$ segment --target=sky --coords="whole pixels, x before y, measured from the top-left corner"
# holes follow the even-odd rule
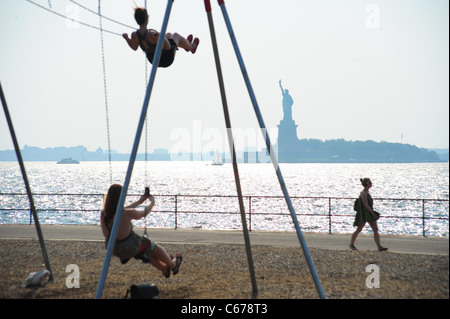
[[[407,143],[426,148],[449,148],[449,0],[226,0],[225,4],[263,117],[272,141],[276,142],[278,125],[283,116],[281,91],[278,82],[288,89],[294,101],[292,113],[298,127],[298,138],[361,140]],[[120,35],[133,29],[102,19],[103,28],[120,34],[103,33],[106,86],[105,94],[100,31],[60,17],[25,0],[0,0],[0,78],[20,146],[54,147],[83,145],[93,152],[98,148],[107,149],[106,109],[105,96],[108,104],[111,148],[122,153],[131,152],[145,95],[145,56],[141,50],[132,51]],[[167,31],[200,37],[200,45],[195,55],[180,49],[172,66],[166,69],[158,69],[148,109],[148,130],[142,137],[139,152],[143,150],[146,135],[149,152],[162,147],[172,152],[183,150],[192,151],[228,150],[224,119],[208,23],[203,0],[176,0],[173,4]],[[212,11],[217,37],[233,131],[238,149],[264,146],[256,117],[217,1],[212,0]],[[99,27],[99,17],[75,4],[80,4],[98,13],[98,0],[32,0],[44,7],[84,23]],[[101,13],[105,16],[137,29],[133,16],[134,3],[143,7],[144,0],[108,1],[102,0]],[[167,2],[163,0],[147,0],[150,17],[149,27],[160,30]],[[0,150],[14,149],[4,114],[0,111]]]

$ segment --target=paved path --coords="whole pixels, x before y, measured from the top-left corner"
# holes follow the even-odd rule
[[[159,243],[163,243],[228,244],[244,244],[243,231],[218,231],[183,229],[148,229],[149,236]],[[388,247],[390,252],[407,253],[449,255],[449,238],[435,237],[405,236],[381,235],[382,245]],[[99,226],[57,225],[41,225],[45,240],[79,240],[100,241],[104,240]],[[296,232],[268,232],[252,231],[250,235],[251,245],[266,245],[292,247],[301,247]],[[340,250],[348,249],[350,234],[304,233],[305,240],[309,248],[322,248]],[[36,230],[34,225],[15,225],[5,224],[0,226],[0,239],[24,239],[37,238]],[[376,250],[372,235],[359,235],[355,245],[361,250]],[[136,232],[142,234],[144,229],[137,227]]]

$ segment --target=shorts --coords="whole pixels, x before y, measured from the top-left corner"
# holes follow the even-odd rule
[[[143,262],[148,263],[152,254],[157,247],[156,243],[152,240],[148,238],[141,236],[137,234],[131,229],[130,235],[126,238],[122,240],[117,240],[114,249],[113,254],[121,259],[122,264],[126,263],[129,259],[134,258],[141,259]],[[107,240],[106,243],[107,246]]]
[[[171,48],[166,50],[163,49],[161,55],[160,61],[159,63],[159,67],[165,68],[170,66],[173,62],[175,57],[175,54],[178,48],[174,40],[172,39],[168,39],[169,42],[171,46]],[[154,52],[148,52],[147,54],[147,58],[151,64],[152,62],[153,64]]]

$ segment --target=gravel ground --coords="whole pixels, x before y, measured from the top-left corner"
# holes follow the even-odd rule
[[[406,254],[372,251],[337,251],[321,249],[310,249],[311,254],[327,298],[336,299],[359,299],[363,298],[380,299],[430,299],[449,299],[449,256]],[[155,283],[160,291],[159,299],[207,299],[252,298],[252,290],[245,249],[244,245],[206,244],[163,244],[169,254],[182,253],[183,259],[179,274],[166,280],[158,270],[137,260],[132,260],[122,266],[117,258],[112,258],[102,298],[123,298],[128,287],[133,284]],[[24,288],[24,280],[29,273],[44,269],[42,256],[38,240],[0,240],[0,298],[12,298],[16,299],[39,298],[51,299],[94,298],[102,268],[106,251],[102,242],[86,241],[46,241],[49,256],[55,280],[40,288]],[[300,246],[296,248],[262,246],[252,245],[259,294],[258,299],[304,299],[319,298]],[[76,264],[80,270],[80,288],[66,288],[66,278],[71,274],[65,270],[68,264]],[[379,288],[367,288],[366,283],[367,277],[375,274],[365,270],[371,264],[379,266]]]

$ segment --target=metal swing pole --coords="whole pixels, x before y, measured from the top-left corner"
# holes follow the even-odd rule
[[[325,295],[323,290],[308,248],[304,237],[299,225],[296,214],[289,195],[280,169],[276,155],[273,151],[271,142],[256,99],[242,56],[227,12],[224,0],[218,0],[218,3],[221,8],[228,31],[241,69],[258,121],[263,135],[265,139],[266,145],[283,193],[289,210],[304,254],[318,293],[320,298],[324,299]]]
[[[258,293],[258,289],[254,267],[253,258],[249,235],[246,219],[242,193],[239,174],[232,132],[232,128],[229,113],[223,78],[220,60],[216,38],[214,25],[211,10],[210,0],[204,0],[211,36],[217,73],[220,89],[222,101],[224,115],[227,131],[229,143],[230,151],[232,155],[232,162],[240,210],[247,256],[252,286],[252,291],[253,297],[256,297]]]
[[[40,225],[38,216],[36,211],[32,194],[29,182],[27,176],[16,135],[14,129],[13,124],[11,119],[2,87],[0,82],[0,96],[3,107],[10,131],[13,142],[18,160],[21,170],[24,182],[28,196],[30,204],[30,210],[34,218],[35,224],[36,229],[40,244],[46,268],[50,273],[49,277],[49,281],[53,281],[53,274],[48,256],[46,247],[44,239]]]
[[[114,221],[109,240],[103,268],[96,292],[96,299],[101,298],[106,278],[115,244],[124,206],[125,199],[128,189],[134,165],[136,158],[140,140],[142,133],[147,113],[148,106],[157,70],[160,60],[164,40],[164,36],[166,32],[171,10],[174,0],[168,0],[163,22],[158,40],[152,65],[152,68],[140,117],[134,143],[132,150],[125,180],[120,196]]]

